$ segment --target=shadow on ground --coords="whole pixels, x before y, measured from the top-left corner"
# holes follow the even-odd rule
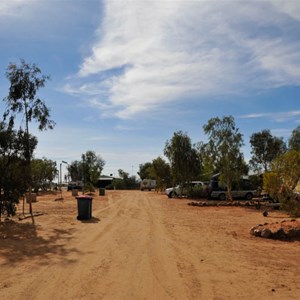
[[[85,220],[78,220],[81,221],[83,223],[99,223],[100,221],[100,219],[96,217],[92,217],[91,219]]]
[[[0,256],[5,258],[4,264],[16,264],[21,262],[22,260],[33,259],[37,258],[41,264],[48,264],[48,259],[50,255],[65,263],[73,263],[76,261],[68,258],[69,253],[76,253],[80,254],[77,249],[67,248],[68,241],[72,239],[72,234],[75,229],[62,230],[64,229],[55,229],[45,237],[39,236],[37,232],[37,225],[28,223],[19,223],[12,221],[8,222],[0,223]]]

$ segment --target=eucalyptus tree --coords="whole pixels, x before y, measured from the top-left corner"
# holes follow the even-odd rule
[[[300,151],[300,125],[293,130],[290,139],[289,137],[288,145],[290,150],[293,150]]]
[[[207,147],[208,147],[216,167],[220,173],[220,180],[226,184],[227,188],[227,199],[232,200],[231,188],[234,181],[238,181],[243,174],[247,173],[247,169],[241,149],[243,145],[243,137],[236,126],[233,116],[226,116],[221,119],[218,117],[209,119],[207,124],[203,126],[204,131],[208,136],[208,142]]]
[[[280,201],[283,209],[287,210],[290,213],[298,217],[300,216],[300,204],[299,195],[295,193],[295,189],[299,182],[300,174],[300,151],[294,150],[289,150],[275,158],[272,162],[270,168],[270,172],[264,173],[264,188],[272,197],[272,198]]]
[[[88,190],[93,191],[94,189],[94,185],[96,185],[105,164],[105,161],[98,155],[93,151],[89,150],[81,155],[81,160],[76,160],[72,162],[68,166],[68,173],[70,174],[72,181],[77,181],[82,180],[84,183],[84,188]]]
[[[78,181],[83,179],[83,171],[81,165],[82,164],[81,161],[75,160],[68,165],[67,169],[72,181]]]
[[[82,173],[83,175],[84,184],[91,185],[93,185],[92,186],[96,184],[100,176],[102,171],[105,164],[105,162],[101,157],[101,156],[96,154],[94,151],[89,150],[85,152],[87,153],[82,154],[81,167],[83,171]]]
[[[31,163],[32,179],[32,186],[35,191],[38,191],[39,189],[46,190],[50,188],[55,178],[58,174],[57,166],[56,162],[49,159],[43,158],[41,159],[33,159]]]
[[[216,165],[215,166],[215,161],[214,156],[213,156],[208,143],[200,142],[199,141],[196,145],[197,150],[200,160],[202,173],[200,177],[200,180],[207,181],[209,181],[212,175],[218,172],[218,169]]]
[[[270,130],[266,129],[259,132],[252,134],[250,138],[251,149],[252,158],[251,156],[250,164],[254,170],[266,172],[269,171],[272,161],[277,157],[282,154],[286,151],[286,146],[282,138],[279,138],[271,134]]]
[[[169,185],[171,184],[171,169],[169,164],[161,157],[158,157],[152,161],[152,166],[150,167],[150,171],[151,177],[153,177],[156,181],[156,188],[161,190],[165,188]]]
[[[140,164],[139,167],[139,172],[137,172],[141,179],[142,180],[147,178],[150,179],[156,179],[151,177],[154,177],[150,175],[152,167],[152,163],[151,162],[147,162],[143,164]]]
[[[31,163],[33,151],[30,142],[30,134],[29,125],[34,119],[38,124],[38,129],[41,131],[54,128],[55,122],[50,119],[50,111],[43,100],[36,95],[38,91],[45,86],[45,84],[50,78],[49,76],[43,75],[39,67],[35,64],[26,63],[25,60],[21,60],[20,65],[14,63],[10,63],[6,72],[6,76],[10,83],[8,96],[3,99],[7,103],[7,108],[3,116],[5,122],[8,118],[9,126],[13,127],[15,123],[17,115],[21,114],[25,123],[24,127],[20,126],[25,131],[25,141],[26,149],[25,156],[28,167],[29,188],[29,202],[30,212],[32,215],[31,190]]]
[[[200,166],[201,168],[199,157],[195,148],[192,144],[189,136],[181,131],[179,131],[174,133],[172,138],[166,142],[164,150],[164,155],[169,159],[174,183],[185,184],[183,183],[191,181],[200,175]]]

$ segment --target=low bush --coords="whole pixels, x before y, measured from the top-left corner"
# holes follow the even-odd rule
[[[194,187],[190,189],[187,193],[187,197],[192,199],[205,198],[207,197],[207,191],[205,187],[199,186],[194,186]]]

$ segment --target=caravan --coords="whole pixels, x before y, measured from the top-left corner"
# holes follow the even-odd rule
[[[155,189],[156,187],[156,180],[148,179],[143,179],[140,184],[140,190],[142,191],[147,190],[151,191],[151,189]]]

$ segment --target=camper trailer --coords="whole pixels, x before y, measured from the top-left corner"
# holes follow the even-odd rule
[[[147,190],[151,191],[151,189],[155,189],[156,187],[156,180],[148,179],[143,179],[140,184],[140,190],[142,191]]]

